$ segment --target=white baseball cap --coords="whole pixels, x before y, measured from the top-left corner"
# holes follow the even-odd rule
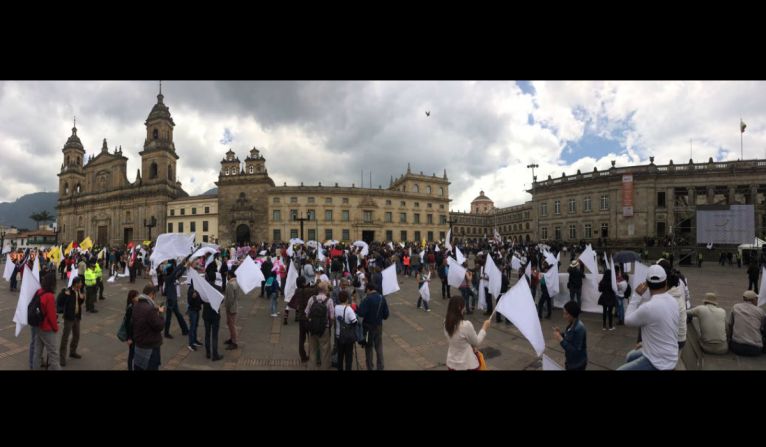
[[[650,283],[660,283],[664,282],[667,278],[665,271],[663,267],[655,264],[649,267],[646,278],[646,281]]]

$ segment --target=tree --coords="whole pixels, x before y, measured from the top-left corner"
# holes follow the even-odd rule
[[[36,213],[34,213],[28,217],[36,222],[38,227],[41,222],[44,223],[54,220],[54,216],[51,215],[48,211],[44,210],[43,211]]]

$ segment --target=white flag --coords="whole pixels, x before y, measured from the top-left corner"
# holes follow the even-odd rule
[[[200,257],[205,256],[209,254],[213,254],[217,252],[216,248],[210,247],[203,247],[194,252],[190,258],[190,260],[194,260]],[[211,258],[215,258],[212,255]],[[205,265],[209,264],[209,262]]]
[[[761,305],[766,304],[766,267],[765,267],[761,269],[763,270],[757,305],[760,307]]]
[[[68,283],[68,287],[71,287],[74,279],[78,276],[78,269],[76,268],[76,264],[73,263],[71,267],[69,279]]]
[[[487,307],[486,298],[486,294],[485,289],[488,285],[488,281],[481,279],[479,283],[479,293],[478,304],[477,306],[479,311],[486,311]]]
[[[195,270],[190,268],[191,269],[187,269],[187,274],[194,288],[199,294],[202,300],[209,303],[214,310],[219,313],[220,306],[223,301],[224,297],[219,291],[212,286]]]
[[[452,249],[451,240],[451,230],[449,230],[444,244],[446,249],[450,250]]]
[[[150,257],[152,268],[156,268],[161,262],[171,259],[184,258],[191,254],[194,249],[194,245],[195,233],[186,234],[176,233],[163,233],[158,236],[154,251]]]
[[[542,355],[545,349],[545,342],[542,331],[535,304],[528,286],[525,282],[519,281],[510,290],[501,296],[496,308],[496,311],[500,313],[511,321],[527,339],[532,345],[538,356]]]
[[[630,278],[631,288],[634,295],[638,285],[646,281],[646,277],[648,272],[648,267],[641,263],[642,262],[635,261],[634,266],[634,270],[633,274]],[[644,294],[645,297],[649,294],[648,290]]]
[[[40,288],[40,284],[29,268],[25,263],[24,269],[18,302],[17,305],[13,320],[16,324],[15,336],[18,337],[23,327],[28,324],[28,317],[27,310],[30,302],[36,293]]]
[[[387,244],[391,251],[392,250],[393,252],[394,248],[392,242],[389,241],[388,244]]]
[[[546,288],[550,297],[552,298],[556,296],[559,292],[560,287],[559,280],[559,273],[557,263],[554,258],[554,262],[544,274]]]
[[[616,277],[616,272],[614,263],[613,258],[614,257],[610,256],[611,271],[610,276],[612,289],[616,295],[618,292]]]
[[[326,258],[321,247],[318,247],[317,250],[317,258],[320,262],[324,262]]]
[[[419,290],[420,290],[420,295],[425,302],[429,302],[430,300],[430,295],[429,282],[425,281]]]
[[[456,262],[452,257],[448,257],[448,265],[449,269],[448,274],[448,284],[453,287],[459,287],[465,280],[466,269]]]
[[[461,265],[461,267],[465,261],[466,263],[466,260],[464,256],[461,252],[458,247],[455,247],[455,251],[457,263]]]
[[[396,292],[400,290],[397,279],[396,274],[396,267],[393,263],[392,265],[382,271],[382,289],[383,295],[388,295],[392,293]]]
[[[288,256],[292,258],[294,255],[294,250],[293,252],[292,244],[289,244],[287,249],[286,252]]]
[[[39,252],[38,253],[35,257],[35,259],[33,265],[32,272],[36,279],[39,284],[40,281],[39,275],[40,273],[40,266],[39,259],[41,255]]]
[[[436,245],[434,249],[435,252],[439,252],[441,251],[438,245]]]
[[[495,264],[491,256],[488,253],[487,258],[485,265],[485,272],[489,279],[488,282],[488,287],[489,291],[496,300],[500,296],[500,292],[502,285],[502,274],[498,268]]]
[[[594,253],[589,244],[584,251],[578,256],[578,260],[580,260],[587,268],[590,273],[598,273],[598,268],[596,263],[594,259]]]
[[[250,256],[245,256],[244,261],[239,266],[236,271],[236,280],[240,288],[244,294],[247,294],[256,287],[260,287],[262,281],[266,281],[262,272],[257,266]]]
[[[527,263],[525,270],[525,276],[531,281],[532,270],[531,269],[531,258]]]
[[[115,283],[116,279],[116,275],[112,275],[112,276],[108,278],[106,282],[111,283]]]
[[[130,274],[129,271],[127,264],[126,263],[124,271],[122,274],[118,274],[117,277],[120,278],[129,277]],[[156,276],[156,270],[155,268],[152,269],[155,273]]]
[[[552,359],[545,354],[543,354],[542,357],[542,363],[543,371],[560,371],[565,369],[563,368]]]
[[[522,266],[520,259],[517,256],[513,255],[511,260],[511,264],[512,270],[518,271]]]
[[[290,302],[294,295],[297,288],[296,282],[299,275],[294,261],[292,261],[289,266],[288,271],[286,278],[286,282],[284,292],[285,298],[285,302]]]
[[[12,260],[10,254],[7,255],[7,256],[3,277],[6,281],[10,281],[12,276],[15,269],[15,265]]]

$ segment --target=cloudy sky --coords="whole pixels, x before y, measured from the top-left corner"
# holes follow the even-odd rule
[[[468,210],[470,201],[483,190],[501,207],[529,201],[532,175],[526,164],[538,163],[537,178],[608,168],[612,159],[620,166],[646,163],[652,154],[657,164],[689,162],[691,138],[694,161],[739,159],[740,155],[740,115],[748,126],[744,134],[744,158],[766,158],[766,82],[580,82],[495,81],[445,82],[211,82],[163,81],[163,93],[175,122],[175,142],[178,155],[178,179],[192,196],[214,187],[223,154],[231,147],[242,160],[253,145],[262,150],[269,173],[277,184],[358,184],[363,170],[366,187],[372,170],[372,185],[388,187],[390,177],[404,173],[409,161],[413,171],[441,175],[446,167],[451,184],[452,210]],[[77,116],[78,133],[88,154],[98,154],[105,137],[111,150],[121,145],[128,162],[129,181],[134,181],[145,135],[144,122],[157,98],[157,81],[104,82],[82,81],[54,82],[0,82],[0,152],[4,161],[0,175],[0,201],[12,201],[24,194],[39,191],[56,191],[63,146],[71,132],[73,114]]]

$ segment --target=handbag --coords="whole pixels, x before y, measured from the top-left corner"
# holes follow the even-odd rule
[[[482,352],[478,350],[474,350],[476,356],[478,361],[479,361],[479,366],[478,371],[483,371],[488,370],[485,359]]]
[[[126,316],[124,316],[123,320],[118,330],[116,335],[117,337],[120,341],[125,342],[128,340],[127,331],[127,325]]]

